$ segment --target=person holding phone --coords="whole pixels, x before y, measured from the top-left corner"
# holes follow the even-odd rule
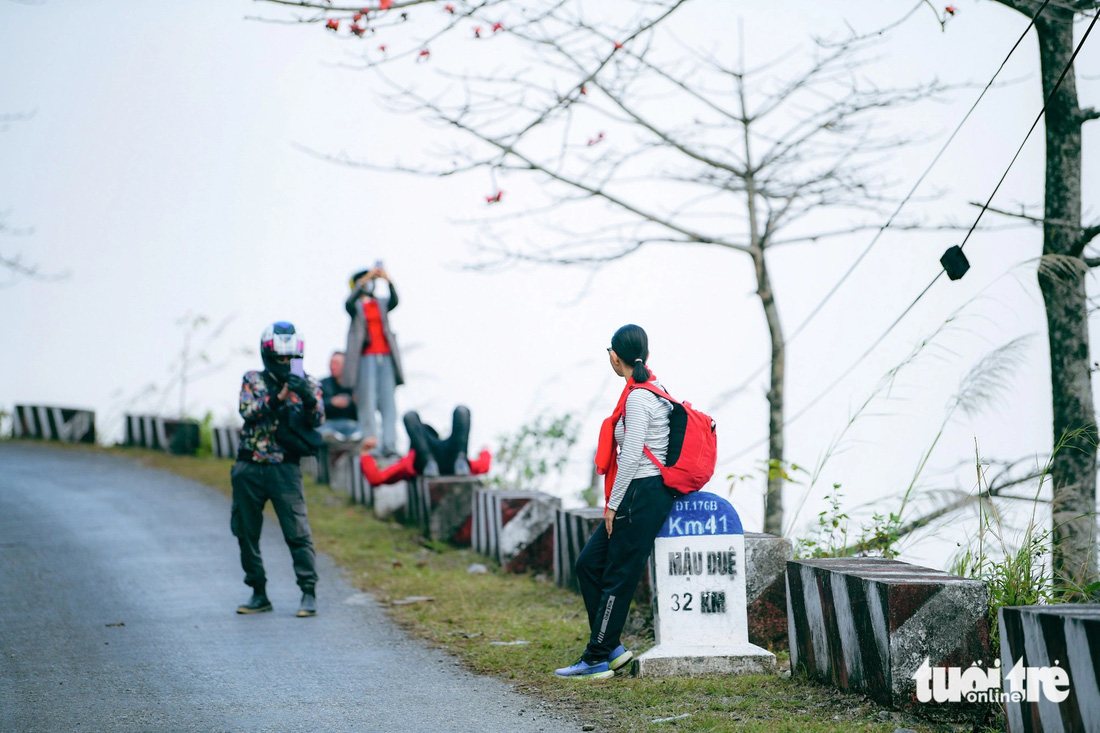
[[[238,614],[254,614],[272,611],[272,605],[266,593],[266,576],[260,546],[264,507],[269,500],[272,504],[292,558],[294,570],[302,595],[297,617],[311,617],[317,614],[315,588],[318,578],[315,566],[315,552],[307,515],[299,456],[283,429],[297,410],[308,427],[318,428],[325,420],[321,389],[317,381],[303,372],[296,374],[295,361],[300,365],[304,352],[304,341],[292,323],[281,321],[267,327],[261,337],[259,348],[264,370],[251,370],[244,374],[239,401],[239,410],[244,423],[236,462],[231,470],[232,498],[230,525],[232,533],[238,540],[245,584],[253,589],[251,599],[237,608]]]
[[[391,327],[389,315],[398,305],[398,293],[379,259],[371,269],[355,272],[350,281],[351,292],[344,305],[351,319],[348,334],[344,366],[340,382],[345,387],[354,389],[360,433],[364,439],[374,437],[379,440],[376,452],[385,457],[396,457],[397,419],[394,389],[405,381],[396,337]],[[388,285],[388,294],[382,295],[377,288],[379,279]],[[379,415],[381,419],[381,430],[377,429]]]

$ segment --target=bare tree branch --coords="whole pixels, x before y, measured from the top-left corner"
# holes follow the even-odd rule
[[[549,245],[482,227],[477,269],[493,269],[505,263],[563,264],[597,268],[654,244],[717,246],[749,254],[772,345],[772,381],[768,395],[772,433],[768,457],[782,459],[784,339],[766,254],[767,247],[843,237],[876,228],[866,221],[896,201],[887,172],[895,150],[909,140],[886,131],[882,115],[944,92],[937,82],[899,89],[877,86],[865,71],[887,30],[815,45],[810,53],[786,54],[749,69],[736,45],[709,53],[677,39],[675,22],[688,0],[633,0],[591,22],[582,3],[524,0],[478,5],[456,0],[449,16],[441,14],[422,35],[434,40],[457,29],[451,16],[459,13],[488,25],[490,7],[508,15],[493,22],[523,54],[522,61],[493,59],[488,71],[442,72],[438,90],[424,93],[387,77],[377,68],[391,59],[427,51],[427,41],[405,38],[403,49],[380,59],[373,53],[361,65],[374,70],[385,85],[390,105],[457,132],[474,147],[450,154],[448,166],[354,161],[348,154],[326,155],[299,144],[308,154],[345,165],[442,177],[485,170],[493,186],[487,204],[501,203],[497,176],[526,174],[540,184],[526,201],[527,213],[539,212],[549,221],[540,223]],[[330,12],[321,2],[278,0],[279,4]],[[769,510],[765,531],[780,531],[782,515]],[[928,2],[920,0],[894,25],[899,24]],[[778,507],[778,498],[768,485],[769,506]],[[900,230],[917,230],[919,223],[898,226]],[[394,9],[428,1],[394,3]],[[928,229],[955,229],[950,223]]]

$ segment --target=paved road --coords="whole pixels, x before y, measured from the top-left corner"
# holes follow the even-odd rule
[[[298,595],[287,551],[276,524],[268,518],[262,545],[275,613],[238,617],[234,607],[248,596],[228,526],[229,500],[211,488],[113,456],[30,445],[0,443],[0,731],[537,731],[580,730],[578,722],[549,714],[540,703],[511,691],[504,683],[463,672],[449,656],[409,639],[387,619],[373,600],[349,587],[327,556],[319,556],[319,617],[296,619]]]

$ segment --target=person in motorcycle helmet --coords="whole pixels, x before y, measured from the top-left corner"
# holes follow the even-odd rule
[[[242,614],[260,613],[273,610],[266,593],[266,577],[260,551],[264,504],[271,501],[293,560],[293,566],[302,595],[298,616],[305,617],[316,615],[316,587],[315,553],[306,511],[299,456],[280,443],[277,433],[280,423],[288,421],[292,411],[300,411],[307,426],[315,428],[324,422],[322,393],[318,382],[311,377],[293,373],[291,360],[303,358],[304,342],[291,323],[277,322],[266,328],[261,338],[260,351],[264,369],[249,371],[244,375],[240,396],[240,414],[244,420],[237,460],[231,471],[232,494],[231,528],[239,543],[246,584],[253,588],[252,598],[236,610]]]

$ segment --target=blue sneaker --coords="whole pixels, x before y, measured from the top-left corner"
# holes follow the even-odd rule
[[[609,668],[614,671],[619,669],[631,661],[634,657],[633,653],[620,644],[611,653],[609,663]]]
[[[614,673],[610,668],[608,662],[602,662],[590,665],[582,659],[573,665],[555,670],[555,674],[560,677],[581,678],[602,679],[613,677]]]

